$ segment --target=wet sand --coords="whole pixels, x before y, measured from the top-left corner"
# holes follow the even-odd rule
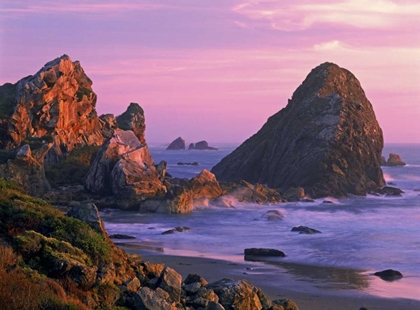
[[[119,244],[121,248],[130,253],[136,253],[142,255],[145,260],[156,263],[163,263],[179,272],[184,278],[191,273],[195,273],[204,277],[209,283],[223,278],[244,279],[259,287],[272,299],[288,298],[294,300],[301,310],[357,310],[364,306],[369,310],[380,310],[384,309],[397,310],[420,310],[420,291],[417,299],[388,298],[375,296],[370,294],[372,282],[380,281],[381,285],[388,286],[393,284],[355,270],[340,268],[330,268],[274,262],[233,262],[211,258],[167,255],[129,245]],[[382,295],[379,291],[380,296],[386,296],[387,292]]]

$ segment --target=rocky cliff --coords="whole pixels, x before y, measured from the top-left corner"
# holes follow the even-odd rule
[[[287,106],[271,117],[260,130],[214,167],[212,171],[220,181],[236,181],[243,179],[253,183],[258,182],[284,191],[290,187],[303,187],[306,193],[313,197],[331,196],[345,196],[349,194],[363,195],[384,185],[384,181],[380,164],[383,141],[382,131],[377,121],[371,104],[365,95],[360,83],[352,73],[332,63],[324,63],[312,70],[302,84],[297,88]]]

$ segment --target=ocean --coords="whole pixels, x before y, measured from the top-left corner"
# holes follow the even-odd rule
[[[387,159],[389,153],[398,153],[407,164],[403,167],[382,167],[386,182],[400,188],[405,192],[402,197],[351,197],[343,199],[326,198],[310,202],[285,203],[268,205],[261,205],[250,203],[236,203],[234,208],[227,208],[216,205],[196,208],[192,214],[182,215],[147,214],[109,210],[101,214],[109,234],[118,233],[135,236],[134,242],[146,249],[164,254],[214,258],[236,262],[243,261],[243,249],[254,247],[279,249],[285,253],[287,257],[271,261],[282,268],[296,264],[317,266],[323,268],[350,269],[361,275],[370,275],[374,272],[389,269],[399,270],[405,276],[400,280],[390,283],[371,277],[367,277],[371,283],[369,292],[387,297],[420,299],[420,144],[387,144],[382,152]],[[165,159],[168,163],[168,171],[173,177],[191,178],[204,169],[210,169],[237,146],[233,144],[215,144],[219,151],[165,151],[165,145],[150,145],[150,151],[156,163]],[[306,226],[319,230],[321,234],[305,235],[291,232],[291,228],[300,225]],[[269,210],[278,210],[284,214],[283,221],[267,221],[262,215]],[[192,231],[162,236],[162,232],[177,226],[189,226]],[[341,277],[337,281],[340,287],[352,289],[354,280]],[[178,166],[177,162],[199,162],[199,166]],[[334,203],[323,203],[326,199]]]

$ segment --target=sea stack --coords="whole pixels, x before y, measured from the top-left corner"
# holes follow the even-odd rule
[[[167,150],[185,150],[185,140],[180,137],[179,137],[173,141],[166,149]]]
[[[302,84],[297,88],[287,106],[269,118],[262,128],[212,169],[218,180],[235,182],[243,179],[249,182],[266,184],[270,187],[284,191],[291,187],[303,187],[312,198],[330,196],[341,197],[349,194],[362,195],[380,188],[384,185],[383,173],[380,167],[383,144],[383,135],[372,107],[356,77],[350,72],[332,63],[323,63],[311,71]]]

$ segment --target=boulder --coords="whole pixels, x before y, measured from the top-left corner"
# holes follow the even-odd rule
[[[282,307],[283,310],[299,310],[299,309],[295,302],[289,299],[280,299],[276,300],[273,300],[273,305],[277,305]]]
[[[390,269],[387,269],[387,270],[376,272],[375,271],[374,275],[379,277],[384,280],[388,281],[392,281],[400,279],[403,277],[402,273],[398,271]]]
[[[108,236],[110,237],[108,238],[113,239],[137,239],[135,238],[137,237],[123,234],[113,234]]]
[[[134,310],[147,310],[168,309],[168,310],[172,309],[171,304],[167,301],[158,295],[156,291],[151,289],[152,288],[144,287],[142,289],[136,292],[127,292],[125,296],[125,305]]]
[[[178,233],[179,232],[191,231],[193,230],[189,227],[184,226],[184,227],[179,226],[169,230],[163,232],[162,235]]]
[[[269,221],[279,221],[283,220],[284,216],[283,212],[282,212],[279,210],[268,210],[268,211],[264,213],[261,217],[264,218]]]
[[[238,183],[223,183],[223,190],[230,196],[236,199],[240,202],[252,202],[261,204],[264,203],[278,203],[284,201],[279,192],[273,189],[267,187],[261,184],[257,184],[253,185],[243,180]]]
[[[174,213],[178,214],[183,213],[191,213],[193,210],[193,193],[185,187],[177,185],[173,185],[164,196],[156,197],[152,199],[148,199],[144,201],[139,202],[139,212],[156,213]]]
[[[299,234],[313,234],[320,233],[322,232],[315,229],[304,226],[297,226],[299,227],[294,227],[290,230],[293,232],[299,232]]]
[[[166,149],[167,150],[185,150],[185,140],[180,137],[179,137],[172,142],[170,144]]]
[[[128,130],[133,132],[138,139],[139,139],[140,143],[145,143],[145,121],[144,112],[142,108],[136,103],[131,102],[125,112],[120,115],[116,117],[116,122],[119,128],[123,130]]]
[[[182,276],[174,270],[172,268],[166,267],[163,270],[159,280],[160,280],[159,288],[160,286],[160,288],[168,293],[171,301],[174,302],[179,302],[181,297],[181,292]]]
[[[92,229],[105,235],[107,234],[102,221],[100,217],[98,209],[94,203],[83,203],[78,206],[74,206],[70,211],[68,211],[66,215],[80,220],[88,224]]]
[[[396,196],[401,197],[404,192],[400,189],[395,187],[387,186],[384,187],[377,191],[380,194],[388,196]]]
[[[298,201],[304,198],[305,194],[305,192],[303,188],[301,187],[296,187],[298,188],[292,187],[291,186],[283,195],[283,197],[288,201]]]
[[[349,71],[331,63],[324,63],[312,70],[305,80],[296,90],[286,107],[269,118],[265,125],[255,134],[211,169],[219,181],[237,182],[242,179],[252,183],[262,183],[274,188],[285,190],[291,187],[303,187],[306,193],[313,198],[329,196],[341,197],[349,194],[364,195],[368,192],[380,188],[385,184],[380,166],[380,158],[383,146],[383,136],[372,107],[356,77]]]
[[[282,251],[274,249],[260,248],[248,248],[244,250],[245,257],[245,261],[247,256],[254,256],[273,257],[285,257],[286,255]]]
[[[270,309],[263,306],[261,302],[260,298],[258,294],[260,290],[252,285],[252,284],[245,280],[223,279],[209,284],[205,287],[214,291],[219,298],[219,302],[226,310],[243,309]]]
[[[223,190],[221,189],[220,185],[215,176],[211,172],[205,169],[193,178],[188,182],[188,187],[193,193],[193,199],[206,198],[215,198],[220,196],[223,194]]]
[[[149,152],[147,145],[141,143],[132,131],[116,130],[110,139],[105,142],[98,151],[86,176],[85,184],[85,188],[89,191],[96,194],[107,195],[119,190],[118,186],[114,183],[114,189],[112,189],[112,180],[111,173],[117,162],[121,159],[136,163],[137,172],[142,169],[148,170],[146,169],[153,167],[153,160]],[[124,164],[121,164],[121,170],[123,170]],[[123,182],[122,186],[127,185]],[[158,178],[157,172],[155,177]]]
[[[389,157],[386,163],[386,166],[405,166],[406,164],[407,163],[403,162],[401,158],[398,154],[391,153],[390,152]]]

